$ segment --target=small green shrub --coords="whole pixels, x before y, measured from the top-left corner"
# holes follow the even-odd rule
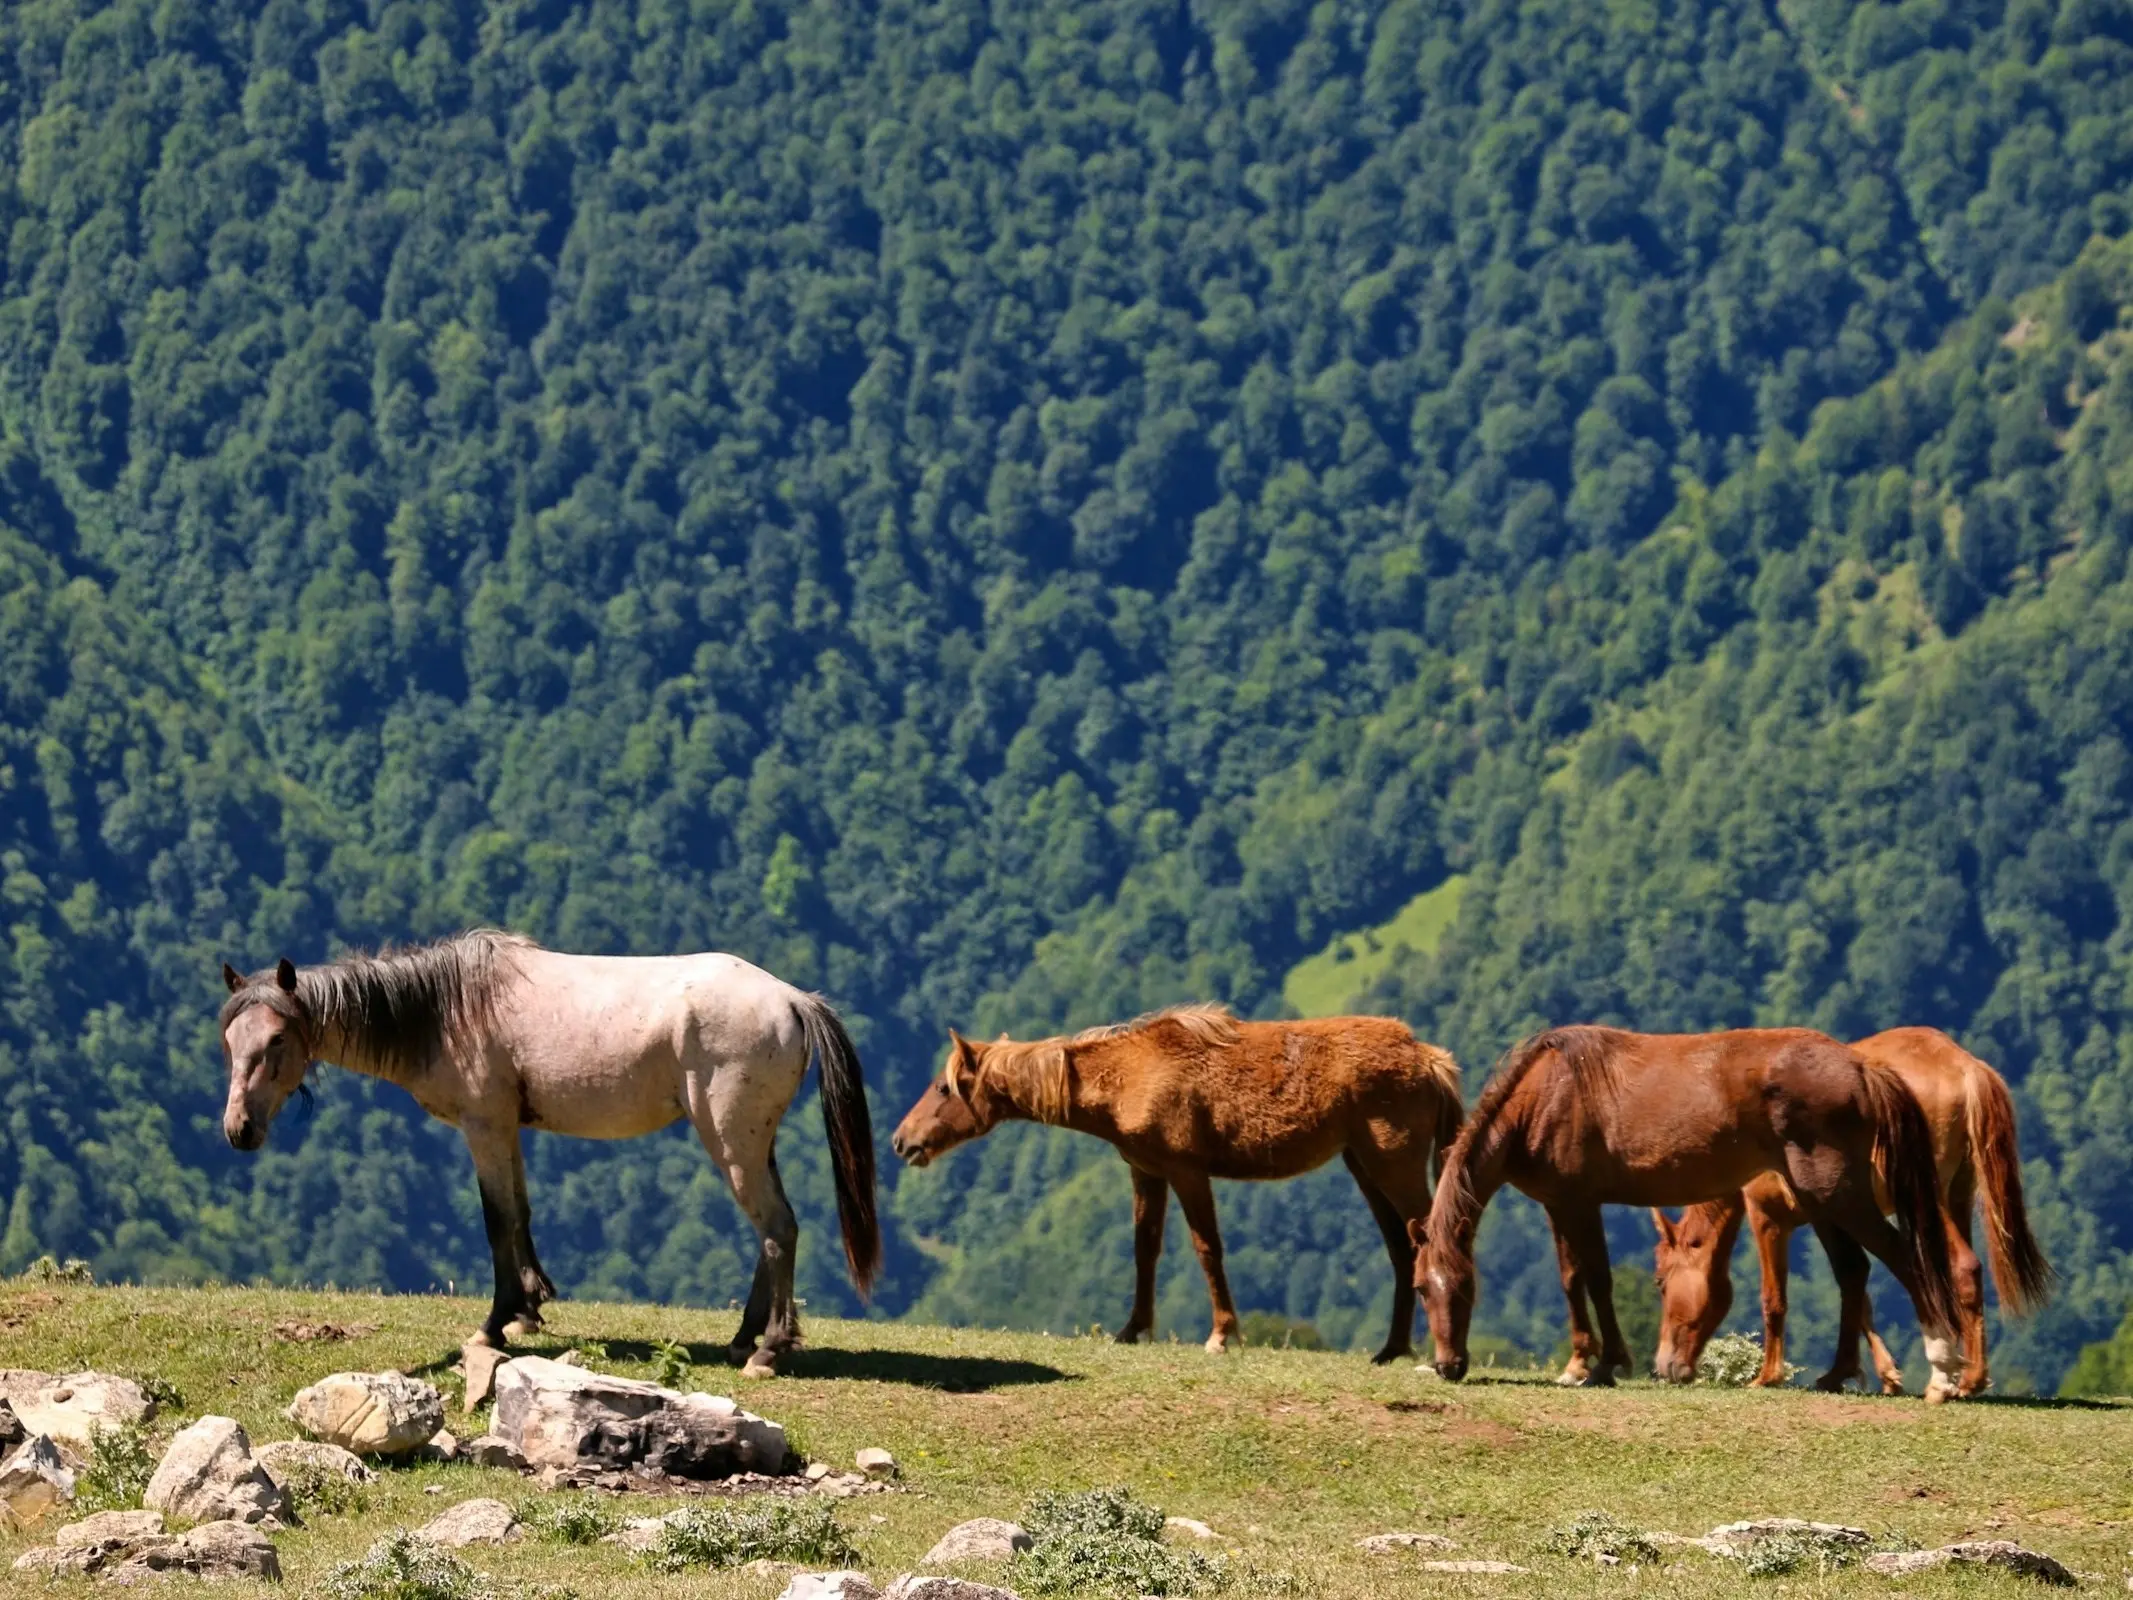
[[[643,1560],[659,1571],[675,1572],[697,1567],[728,1568],[759,1559],[845,1566],[858,1561],[859,1551],[836,1517],[834,1507],[826,1500],[760,1497],[754,1502],[723,1502],[687,1507],[667,1521]]]
[[[1660,1548],[1647,1534],[1604,1512],[1586,1511],[1575,1515],[1569,1523],[1551,1529],[1542,1541],[1544,1550],[1578,1559],[1593,1560],[1604,1556],[1632,1562],[1655,1563],[1660,1559]]]
[[[1697,1374],[1701,1381],[1720,1386],[1743,1387],[1751,1383],[1761,1372],[1765,1356],[1759,1337],[1746,1334],[1729,1334],[1712,1339],[1699,1359]],[[1788,1362],[1783,1368],[1784,1378],[1788,1381],[1798,1369]]]
[[[137,1380],[145,1395],[163,1412],[183,1411],[185,1403],[184,1395],[173,1383],[159,1375],[149,1374]]]
[[[1243,1313],[1239,1320],[1239,1341],[1247,1347],[1266,1347],[1310,1351],[1327,1351],[1330,1347],[1315,1325],[1307,1320],[1292,1319],[1273,1312],[1254,1311]]]
[[[344,1515],[362,1510],[365,1498],[362,1486],[342,1473],[315,1461],[296,1461],[278,1474],[285,1495],[299,1517],[307,1519],[314,1515]]]
[[[619,1520],[607,1501],[588,1495],[573,1494],[544,1498],[519,1505],[516,1509],[520,1521],[534,1536],[550,1542],[568,1545],[588,1545],[598,1541],[617,1529]]]
[[[1134,1499],[1124,1487],[1073,1494],[1041,1493],[1033,1499],[1023,1521],[1033,1546],[1012,1559],[1010,1587],[1040,1595],[1182,1596],[1214,1593],[1228,1586],[1231,1576],[1227,1561],[1163,1543],[1164,1513]]]
[[[335,1566],[307,1592],[308,1600],[491,1600],[494,1591],[484,1575],[438,1547],[403,1530],[377,1541],[361,1559]]]
[[[150,1448],[148,1430],[138,1423],[97,1428],[90,1446],[89,1459],[77,1482],[76,1508],[84,1513],[137,1508],[155,1470],[157,1458]]]
[[[87,1262],[78,1258],[69,1258],[62,1264],[49,1255],[43,1255],[28,1265],[22,1274],[23,1278],[33,1282],[90,1285],[94,1283],[93,1271]]]
[[[652,1350],[656,1381],[664,1386],[679,1390],[685,1385],[692,1370],[692,1363],[685,1346],[675,1340],[660,1340],[653,1345]]]

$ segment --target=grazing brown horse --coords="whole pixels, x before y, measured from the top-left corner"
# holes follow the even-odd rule
[[[1417,1287],[1425,1297],[1440,1375],[1463,1378],[1475,1281],[1472,1241],[1488,1200],[1507,1182],[1542,1204],[1553,1226],[1573,1328],[1573,1356],[1563,1382],[1608,1383],[1630,1360],[1613,1312],[1602,1204],[1681,1205],[1733,1194],[1764,1170],[1783,1170],[1812,1220],[1842,1226],[1888,1265],[1915,1299],[1921,1322],[1934,1330],[1951,1325],[1956,1299],[1939,1208],[1931,1134],[1917,1101],[1897,1074],[1809,1030],[1746,1030],[1694,1035],[1650,1035],[1597,1026],[1573,1026],[1538,1033],[1509,1052],[1446,1160],[1426,1227],[1415,1225]],[[1877,1162],[1897,1203],[1898,1226],[1891,1228],[1874,1196]],[[1585,1311],[1588,1292],[1600,1312],[1598,1341]]]
[[[1456,1135],[1462,1116],[1456,1063],[1394,1019],[1355,1017],[1289,1022],[1239,1022],[1218,1005],[1164,1010],[1131,1023],[1033,1042],[973,1043],[954,1031],[942,1074],[906,1115],[891,1140],[896,1153],[917,1167],[1009,1120],[1029,1120],[1087,1132],[1116,1146],[1131,1169],[1134,1193],[1136,1279],[1133,1310],[1116,1338],[1128,1343],[1153,1330],[1155,1282],[1170,1191],[1176,1192],[1209,1286],[1214,1312],[1208,1350],[1221,1352],[1237,1337],[1238,1320],[1224,1272],[1211,1179],[1269,1180],[1298,1176],[1341,1154],[1379,1226],[1396,1274],[1392,1324],[1379,1363],[1410,1353],[1414,1305],[1408,1223],[1428,1209],[1430,1160]]]
[[[2011,1097],[2001,1075],[1936,1029],[1910,1026],[1886,1031],[1855,1043],[1854,1051],[1899,1073],[1920,1102],[1932,1132],[1960,1310],[1963,1362],[1960,1375],[1951,1379],[1952,1352],[1928,1340],[1935,1371],[1926,1393],[1928,1400],[1968,1397],[1989,1385],[1983,1306],[1982,1268],[1969,1238],[1974,1199],[1983,1198],[1988,1253],[2003,1308],[2017,1316],[2047,1299],[2054,1275],[2028,1225]],[[1730,1258],[1744,1218],[1755,1238],[1761,1267],[1764,1363],[1755,1386],[1783,1383],[1788,1252],[1791,1234],[1809,1219],[1789,1185],[1777,1173],[1766,1173],[1737,1194],[1688,1209],[1678,1223],[1654,1211],[1660,1234],[1657,1259],[1663,1318],[1657,1368],[1660,1376],[1686,1382],[1731,1304]],[[1866,1255],[1847,1237],[1822,1235],[1840,1288],[1841,1308],[1835,1360],[1815,1386],[1832,1392],[1860,1375],[1859,1336],[1864,1333],[1884,1392],[1901,1393],[1901,1370],[1872,1326]]]

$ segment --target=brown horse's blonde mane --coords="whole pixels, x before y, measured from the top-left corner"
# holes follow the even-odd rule
[[[1473,1271],[1470,1234],[1477,1217],[1477,1198],[1470,1178],[1477,1152],[1492,1151],[1504,1109],[1531,1069],[1552,1050],[1562,1056],[1581,1095],[1594,1095],[1613,1087],[1612,1053],[1626,1036],[1618,1030],[1588,1024],[1543,1030],[1508,1050],[1489,1080],[1472,1113],[1446,1156],[1427,1225],[1428,1246],[1438,1267],[1462,1274]]]
[[[1063,1126],[1073,1105],[1071,1053],[1078,1048],[1146,1032],[1166,1023],[1175,1023],[1207,1048],[1227,1048],[1240,1038],[1235,1016],[1219,1002],[1167,1007],[1123,1023],[1105,1025],[1036,1041],[1014,1041],[1005,1037],[973,1048],[980,1053],[975,1073],[997,1080],[1023,1111],[1039,1122]],[[966,1087],[959,1054],[950,1058],[946,1079],[951,1092],[964,1094]]]

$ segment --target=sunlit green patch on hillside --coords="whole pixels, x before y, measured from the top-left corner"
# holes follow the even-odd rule
[[[1318,953],[1294,965],[1284,979],[1282,993],[1286,1005],[1300,1016],[1315,1017],[1344,1014],[1397,962],[1432,955],[1457,915],[1467,880],[1457,874],[1413,898],[1391,919],[1376,927],[1338,936]]]

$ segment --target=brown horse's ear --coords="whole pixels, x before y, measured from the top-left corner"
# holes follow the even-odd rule
[[[1652,1208],[1651,1213],[1661,1244],[1669,1248],[1673,1247],[1678,1243],[1675,1225],[1663,1210]]]
[[[1415,1249],[1419,1251],[1427,1249],[1427,1224],[1423,1218],[1409,1218],[1407,1224],[1408,1236]]]
[[[229,963],[225,962],[222,967],[222,975],[229,991],[234,993],[244,986],[245,980]]]
[[[279,959],[276,971],[276,980],[279,987],[287,993],[295,993],[297,986],[297,972],[293,963],[285,956]]]

